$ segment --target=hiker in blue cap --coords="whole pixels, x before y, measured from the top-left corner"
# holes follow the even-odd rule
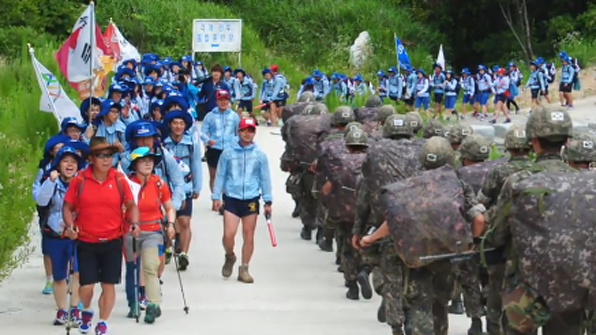
[[[575,79],[576,81],[575,71],[570,57],[566,56],[562,61],[561,77],[559,87],[559,94],[561,105],[570,109],[573,108],[573,99],[572,92]]]
[[[45,144],[43,156],[38,165],[38,172],[34,180],[32,187],[32,196],[34,201],[37,201],[37,196],[39,193],[39,189],[44,181],[49,177],[54,160],[58,152],[70,138],[65,135],[60,134],[50,138]],[[47,250],[44,249],[43,238],[43,233],[42,236],[42,247],[41,249],[43,257],[44,268],[46,276],[46,283],[41,293],[48,295],[53,293],[53,287],[52,264]],[[47,209],[39,206],[37,207],[40,229],[42,229],[42,225],[48,214]]]
[[[172,153],[179,164],[184,180],[185,184],[184,190],[186,195],[185,206],[176,213],[176,252],[179,257],[179,270],[185,270],[189,264],[188,253],[190,247],[192,235],[190,226],[193,209],[193,200],[198,199],[202,188],[202,175],[201,144],[198,138],[194,138],[189,130],[194,124],[194,120],[188,112],[181,110],[174,110],[166,113],[163,121],[169,129],[167,137],[163,141],[163,146]]]
[[[195,119],[197,116],[195,108],[198,101],[198,97],[199,91],[191,82],[190,74],[185,71],[187,70],[181,69],[178,76],[178,82],[176,82],[176,86],[183,97],[187,104],[187,109],[193,116]]]
[[[420,108],[424,106],[424,111],[428,119],[431,119],[428,111],[430,102],[430,82],[425,73],[423,69],[418,69],[416,72],[418,79],[417,79],[415,95],[416,98],[414,107],[416,111],[420,112]]]
[[[404,101],[411,111],[414,106],[416,87],[417,83],[417,77],[416,73],[413,68],[409,65],[407,65],[404,70],[406,78],[404,98]]]
[[[460,119],[464,119],[467,114],[467,110],[468,104],[474,107],[475,103],[476,83],[471,73],[468,68],[464,68],[461,73],[460,85],[463,90],[462,105],[462,111],[460,115]]]
[[[97,98],[93,97],[90,99],[86,99],[81,102],[79,110],[80,110],[80,114],[84,121],[89,125],[95,120],[100,111],[101,100]]]
[[[149,77],[156,81],[160,80],[160,78],[161,68],[157,65],[149,65],[145,67],[144,70],[143,75],[144,73],[145,77]]]
[[[376,92],[381,99],[382,100],[387,96],[387,92],[388,80],[383,70],[380,70],[377,72],[378,84]]]
[[[313,93],[313,96],[315,94],[314,83],[314,79],[310,76],[302,80],[301,85],[298,91],[297,95],[297,99],[299,100],[301,95],[305,92],[309,92]]]
[[[183,55],[185,56],[180,57],[179,62],[181,66],[181,68],[185,69],[191,76],[191,79],[196,79],[196,77],[194,73],[193,63],[192,56],[188,55]]]
[[[507,65],[508,74],[510,81],[511,88],[510,89],[510,96],[507,102],[507,107],[510,111],[512,103],[514,105],[516,114],[518,113],[520,109],[515,99],[519,94],[519,88],[521,84],[523,78],[523,74],[518,69],[515,63],[511,62]]]
[[[194,72],[193,70],[194,79],[201,81],[209,77],[209,72],[205,67],[202,61],[196,61],[194,64]],[[213,73],[213,68],[212,66],[211,73]]]
[[[123,150],[124,149],[123,145],[125,141],[124,133],[126,128],[125,124],[119,119],[122,112],[122,105],[108,98],[107,100],[103,101],[101,106],[101,110],[93,124],[94,133],[89,137],[87,132],[83,137],[84,140],[88,145],[92,137],[104,137],[109,144],[117,146]],[[116,155],[113,160],[114,167],[118,162],[118,158]]]
[[[546,90],[542,92],[541,91],[541,96],[544,97],[548,104],[552,103],[551,102],[549,94],[549,87],[554,81],[554,76],[552,76],[547,65],[545,61],[542,57],[538,57],[535,62],[537,64],[539,71],[541,71],[545,77],[546,79]]]
[[[278,100],[281,101],[281,106],[285,106],[289,97],[288,93],[290,89],[290,86],[285,76],[279,72],[279,67],[274,64],[270,66],[270,68],[271,72],[276,81],[278,82],[281,87],[281,89],[278,93]]]
[[[149,110],[149,120],[161,122],[163,118],[162,110],[164,102],[164,100],[155,100],[155,101],[151,103]]]
[[[445,72],[445,80],[444,84],[445,96],[445,103],[444,101],[445,107],[446,121],[449,121],[452,114],[455,108],[455,104],[457,99],[457,93],[458,83],[454,76],[453,71],[449,70]],[[457,115],[456,118],[457,121]]]
[[[540,105],[539,97],[546,89],[546,79],[544,73],[541,71],[539,71],[539,65],[534,61],[530,63],[530,68],[531,72],[527,82],[524,89],[530,88],[531,94],[532,108],[536,107]]]
[[[441,65],[436,62],[433,66],[433,73],[431,78],[430,83],[433,90],[433,94],[435,106],[434,111],[434,119],[442,114],[442,105],[445,92],[445,86],[444,88],[446,78]]]
[[[336,73],[333,73],[331,78],[332,80],[332,90],[335,96],[335,97],[339,99],[340,103],[345,103],[347,100],[347,93],[348,95],[346,83],[342,81],[340,75]]]
[[[331,89],[329,82],[322,72],[318,70],[314,70],[313,75],[312,73],[313,82],[315,97],[317,101],[323,101],[329,93]]]
[[[236,94],[236,110],[240,118],[242,118],[245,111],[256,121],[256,118],[253,112],[253,101],[255,97],[255,91],[256,91],[254,82],[248,77],[243,69],[239,68],[234,71],[234,77],[236,78],[234,91]]]
[[[165,84],[163,81],[159,80],[153,84],[153,88],[152,93],[151,102],[153,102],[156,100],[164,100],[165,98],[165,94],[164,90]]]
[[[395,102],[400,101],[402,96],[403,90],[403,82],[401,76],[398,75],[397,67],[391,66],[387,71],[387,85],[386,87],[387,91],[387,95],[389,99]]]
[[[83,132],[86,130],[87,126],[86,124],[79,124],[77,119],[74,117],[66,117],[61,121],[60,130],[60,134],[65,135],[69,137],[74,140],[81,140]]]
[[[282,99],[280,98],[278,94],[282,89],[282,83],[276,80],[269,68],[267,68],[261,71],[264,79],[262,84],[259,99],[260,104],[264,104],[261,115],[265,118],[268,126],[278,126],[278,121],[281,116],[280,114],[283,103]]]
[[[359,73],[353,78],[354,88],[354,95],[357,96],[364,96],[368,94],[369,90],[362,77]]]
[[[74,248],[74,241],[64,238],[64,224],[62,218],[63,199],[70,181],[84,166],[84,159],[76,153],[75,149],[65,145],[57,152],[56,157],[52,163],[51,171],[47,179],[42,183],[34,196],[37,206],[44,209],[48,214],[39,220],[42,232],[42,249],[46,251],[51,261],[52,269],[51,274],[53,281],[52,287],[57,309],[54,325],[65,325],[68,321],[77,326],[81,323],[80,309],[78,308],[79,300],[78,290],[79,286],[78,269]],[[72,286],[70,290],[72,295],[69,302],[67,298],[69,290],[67,280],[71,266],[73,270],[73,278],[70,278]]]
[[[489,121],[491,124],[495,124],[497,121],[502,111],[506,119],[504,123],[510,123],[511,121],[506,103],[510,95],[510,87],[511,85],[509,76],[506,76],[505,69],[501,68],[496,71],[496,77],[493,83],[495,93],[495,97],[497,101],[495,105],[495,112],[493,120]]]
[[[153,97],[153,89],[155,82],[152,77],[146,77],[142,82],[142,102],[141,102],[139,107],[140,107],[143,114],[146,114],[150,112],[150,109],[151,101]]]
[[[220,90],[226,90],[229,95],[230,89],[228,86],[223,80],[223,68],[218,64],[214,64],[211,69],[211,78],[203,83],[201,90],[199,94],[199,103],[197,106],[198,121],[202,121],[207,114],[217,108],[217,102],[216,93]]]
[[[223,70],[224,70],[223,81],[229,87],[229,91],[231,99],[231,103],[233,106],[236,101],[236,91],[235,93],[236,85],[236,80],[235,76],[232,75],[232,70],[229,66],[225,66]]]
[[[483,65],[478,65],[478,71],[476,81],[477,81],[478,89],[475,101],[481,108],[482,113],[481,118],[485,118],[488,117],[488,111],[487,107],[488,101],[493,90],[493,83],[491,77],[487,72],[487,68]]]

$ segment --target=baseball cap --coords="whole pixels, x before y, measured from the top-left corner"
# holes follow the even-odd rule
[[[271,65],[270,68],[271,71],[274,72],[278,72],[279,69],[277,65]]]
[[[218,90],[216,93],[216,100],[225,99],[229,100],[230,99],[230,95],[228,91],[224,90]]]
[[[257,126],[255,120],[252,118],[243,118],[240,122],[238,128],[239,130],[243,130],[248,128],[252,128],[256,130]]]

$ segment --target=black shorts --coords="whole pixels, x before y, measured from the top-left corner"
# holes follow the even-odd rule
[[[221,155],[223,151],[218,149],[214,149],[210,147],[208,147],[205,154],[206,160],[209,167],[214,169],[217,168],[218,163]]]
[[[224,210],[229,212],[240,218],[256,214],[259,214],[260,205],[259,202],[260,197],[252,199],[246,200],[241,200],[229,197],[224,194],[223,197],[224,205]]]
[[[442,103],[443,99],[443,94],[441,93],[435,93],[434,96],[434,100],[435,104],[438,104]]]
[[[397,96],[388,96],[389,99],[395,102],[397,102],[399,99],[398,100]]]
[[[89,243],[78,241],[76,246],[77,250],[78,263],[79,267],[79,281],[81,286],[99,283],[112,284],[119,284],[121,281],[121,274],[123,258],[123,244],[122,237],[118,239],[102,243]]]
[[[572,88],[573,84],[565,84],[561,83],[559,87],[559,92],[566,93],[570,93],[572,92]]]
[[[415,98],[411,97],[410,99],[404,99],[405,104],[408,106],[414,106]]]
[[[531,98],[533,99],[537,99],[540,92],[540,89],[531,89]]]
[[[253,109],[253,101],[240,100],[238,106],[238,108],[240,108],[244,111],[250,113],[252,113]]]
[[[549,94],[548,85],[545,90],[546,91],[543,91],[539,94],[542,96],[547,96]]]
[[[193,208],[193,200],[192,196],[188,196],[188,194],[185,200],[185,205],[184,209],[182,209],[176,212],[176,217],[187,216],[187,217],[191,217],[192,216]]]
[[[260,111],[269,111],[270,109],[270,105],[271,103],[275,103],[276,107],[281,107],[285,106],[286,102],[286,100],[282,100],[284,101],[276,101],[268,102],[264,102],[266,105],[260,109],[262,110]]]
[[[497,94],[496,97],[496,101],[501,101],[499,102],[505,103],[508,99],[508,97],[503,93],[499,94]]]

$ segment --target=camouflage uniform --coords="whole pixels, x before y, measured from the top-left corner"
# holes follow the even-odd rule
[[[430,120],[423,126],[422,130],[423,134],[423,138],[428,139],[429,139],[434,136],[444,136],[444,127],[442,123],[438,120]]]
[[[540,153],[537,157],[531,168],[520,171],[507,178],[499,195],[496,206],[488,214],[486,222],[491,225],[486,235],[487,242],[496,247],[503,247],[506,259],[502,301],[507,323],[505,331],[506,335],[514,335],[531,334],[541,327],[544,335],[567,334],[581,334],[583,330],[582,320],[584,315],[584,311],[551,315],[541,297],[535,295],[536,291],[519,278],[518,261],[512,240],[508,207],[513,200],[512,186],[516,183],[529,177],[534,173],[543,171],[550,172],[567,172],[576,171],[563,162],[559,154],[555,153]],[[572,136],[572,121],[567,110],[561,108],[553,109],[540,106],[534,108],[526,124],[526,135],[528,139],[540,138],[547,141],[560,142]]]
[[[478,194],[478,201],[484,204],[488,211],[492,211],[497,201],[498,196],[505,181],[510,175],[527,168],[531,166],[527,156],[519,156],[517,157],[512,157],[505,163],[497,166],[490,170],[485,179],[484,184]],[[488,265],[489,285],[487,300],[487,331],[489,335],[497,335],[502,334],[502,303],[501,298],[505,268],[504,264]],[[530,151],[530,144],[526,137],[525,127],[520,125],[514,125],[506,132],[504,145],[506,149],[526,150]],[[487,213],[487,218],[491,215]]]
[[[453,267],[449,260],[440,260],[416,269],[408,269],[409,277],[406,289],[406,297],[410,309],[413,334],[422,335],[447,335],[448,327],[448,321],[447,304],[451,297],[454,287]],[[452,164],[455,154],[446,138],[436,136],[429,139],[423,146],[421,158],[424,168],[433,169],[441,167],[447,164]],[[473,190],[465,183],[461,181],[464,192],[464,211],[471,222],[477,215],[481,215],[482,206],[478,206]]]

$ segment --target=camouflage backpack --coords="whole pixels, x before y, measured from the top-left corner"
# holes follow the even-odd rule
[[[282,120],[284,124],[288,121],[288,119],[295,115],[298,115],[302,113],[302,112],[306,107],[310,105],[314,105],[314,103],[304,102],[299,102],[301,103],[297,103],[284,106],[281,113]]]
[[[331,117],[328,113],[320,115],[297,115],[288,120],[287,146],[286,150],[290,152],[294,161],[301,165],[311,165],[317,158],[317,146],[319,139],[329,132],[331,128]]]
[[[371,108],[365,107],[361,108],[354,109],[355,120],[363,125],[366,131],[370,134],[373,130],[377,128],[378,126],[377,116],[379,111],[379,107],[373,107]]]
[[[462,184],[452,167],[447,165],[435,169],[426,171],[418,175],[407,179],[398,181],[383,188],[382,195],[384,204],[383,208],[387,209],[387,219],[390,233],[393,238],[398,255],[409,268],[418,268],[429,264],[429,261],[421,262],[420,257],[468,251],[468,247],[472,242],[471,226],[462,215],[464,211],[464,197]]]
[[[486,177],[491,170],[498,165],[507,163],[507,157],[502,157],[496,160],[481,162],[466,166],[459,167],[456,171],[459,178],[466,183],[472,187],[475,193],[479,192],[483,186]]]

